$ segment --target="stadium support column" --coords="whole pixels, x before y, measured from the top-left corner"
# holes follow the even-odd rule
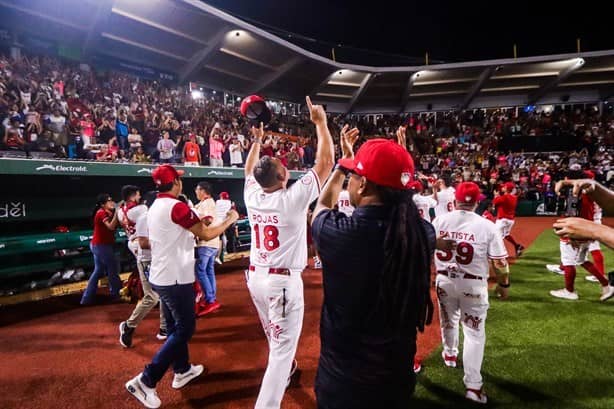
[[[231,27],[225,24],[212,38],[207,41],[207,46],[195,53],[181,70],[179,77],[180,82],[183,82],[196,72],[201,65],[205,62],[206,58],[218,49],[226,34],[230,31]]]

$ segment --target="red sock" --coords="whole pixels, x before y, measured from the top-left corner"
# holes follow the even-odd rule
[[[602,272],[600,272],[594,264],[588,261],[582,264],[582,266],[598,279],[598,280],[602,286],[606,286],[610,284],[608,280]]]
[[[563,266],[563,269],[565,273],[565,288],[570,292],[574,292],[574,285],[576,274],[576,270],[575,266]]]
[[[515,246],[518,246],[518,244],[511,235],[509,235],[504,238],[507,240]]]
[[[605,273],[604,258],[603,253],[599,250],[592,250],[591,254],[593,258],[593,262],[597,269],[603,274]]]

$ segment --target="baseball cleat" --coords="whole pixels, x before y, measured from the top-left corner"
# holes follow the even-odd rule
[[[585,277],[586,281],[594,282],[598,282],[599,281],[595,276],[591,275],[588,275]]]
[[[550,295],[554,297],[566,299],[571,300],[578,300],[578,294],[575,292],[570,292],[566,289],[562,289],[558,290],[554,290],[550,291]]]
[[[560,268],[560,265],[551,264],[547,264],[546,267],[547,270],[553,273],[564,275],[564,271]]]
[[[175,389],[180,389],[192,380],[197,377],[201,375],[205,370],[204,365],[195,365],[191,364],[190,369],[182,374],[175,374],[172,383],[172,387]]]
[[[519,244],[515,246],[516,256],[516,257],[520,257],[525,249],[525,247]]]
[[[158,409],[161,405],[161,401],[158,396],[155,388],[150,388],[144,385],[140,379],[141,373],[134,378],[129,381],[125,384],[126,390],[142,403],[145,407],[153,409]]]
[[[420,373],[422,368],[420,360],[414,360],[413,366],[413,370],[415,374],[416,374]]]
[[[455,356],[447,355],[443,350],[442,352],[442,357],[446,366],[449,367],[455,368],[457,365],[457,357]]]
[[[602,294],[600,298],[600,301],[605,301],[609,299],[614,296],[614,286],[608,285],[603,287],[602,288]]]
[[[486,404],[487,402],[487,397],[483,389],[478,390],[474,389],[467,389],[466,395],[466,399],[473,401],[477,403]]]
[[[322,269],[322,264],[320,258],[316,256],[313,257],[314,263],[314,269]]]
[[[120,323],[119,328],[120,336],[119,341],[121,345],[125,348],[130,348],[132,344],[132,338],[134,331],[135,328],[132,328],[127,325],[126,321],[124,321]]]

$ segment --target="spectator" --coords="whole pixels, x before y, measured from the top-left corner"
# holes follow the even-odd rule
[[[163,132],[163,139],[160,140],[157,145],[157,149],[159,153],[159,159],[160,163],[173,163],[174,153],[176,145],[174,141],[170,139],[170,135],[168,131]]]
[[[135,149],[142,146],[142,145],[143,140],[136,127],[132,127],[130,133],[127,138],[128,138],[128,142],[130,147],[131,152],[137,150]]]
[[[223,167],[223,162],[222,155],[225,150],[224,144],[221,140],[221,137],[215,127],[212,129],[212,134],[209,139],[209,145],[210,165],[214,167]]]
[[[230,155],[230,165],[233,167],[243,167],[243,148],[238,138],[235,135],[232,139],[232,142],[229,147]]]
[[[127,116],[124,110],[120,110],[119,116],[117,117],[115,125],[115,134],[118,140],[120,148],[124,150],[128,150],[129,148],[128,137],[129,133],[129,129]]]
[[[201,159],[200,148],[196,142],[196,135],[191,132],[189,136],[189,140],[184,144],[183,153],[184,164],[187,166],[199,166],[201,163]]]

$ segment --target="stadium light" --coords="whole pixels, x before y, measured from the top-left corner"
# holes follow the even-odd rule
[[[193,90],[191,93],[192,99],[196,100],[198,99],[202,99],[204,96],[202,91],[198,90]]]

